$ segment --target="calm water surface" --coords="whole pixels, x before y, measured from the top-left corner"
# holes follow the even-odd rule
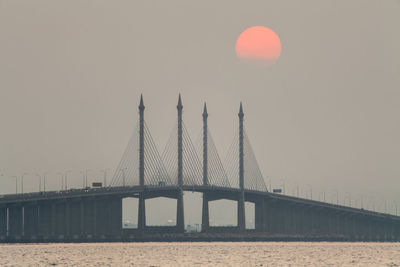
[[[0,266],[400,266],[400,243],[351,243],[297,242],[275,242],[235,243],[204,242],[200,243],[102,243],[80,244],[22,244],[0,245]]]

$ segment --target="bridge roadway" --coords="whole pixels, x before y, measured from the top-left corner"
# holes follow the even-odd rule
[[[203,215],[202,232],[209,235],[213,233],[229,235],[252,233],[267,237],[292,237],[312,239],[334,240],[395,241],[400,241],[400,217],[392,215],[284,195],[250,190],[244,190],[245,201],[255,203],[255,229],[242,231],[237,227],[214,227],[209,225],[208,202],[223,199],[239,201],[241,190],[237,188],[198,185],[192,186],[147,186],[137,186],[92,188],[5,195],[0,196],[0,242],[34,242],[116,240],[125,240],[128,236],[133,240],[137,237],[167,233],[182,233],[183,226],[159,227],[146,226],[144,217],[144,225],[138,229],[122,229],[122,199],[129,197],[148,199],[159,197],[178,199],[183,191],[202,192],[207,204],[203,209]]]

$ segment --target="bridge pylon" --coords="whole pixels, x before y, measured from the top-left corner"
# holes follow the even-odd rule
[[[204,186],[208,186],[208,129],[207,120],[208,116],[206,103],[204,103],[204,108],[202,116],[203,118],[203,184]],[[208,196],[206,192],[203,192],[202,209],[202,232],[204,232],[208,230],[209,226],[209,203]]]
[[[244,137],[243,122],[244,114],[243,110],[242,103],[240,103],[240,107],[238,115],[239,119],[239,183],[240,191],[238,199],[238,213],[237,211],[238,219],[238,225],[239,231],[245,231],[246,227],[245,222],[245,209],[244,186]]]
[[[145,107],[143,101],[143,96],[141,95],[140,99],[140,103],[138,108],[139,110],[139,185],[143,187],[145,183],[144,178],[144,123],[144,111]],[[145,206],[145,198],[143,193],[140,193],[139,197],[138,218],[138,228],[140,231],[144,231],[146,225]]]
[[[184,232],[184,213],[183,192],[182,188],[183,182],[183,136],[182,113],[183,107],[180,93],[179,95],[177,108],[178,114],[178,127],[177,136],[178,140],[177,144],[178,154],[177,171],[178,185],[179,189],[177,199],[177,213],[176,224],[178,232]]]

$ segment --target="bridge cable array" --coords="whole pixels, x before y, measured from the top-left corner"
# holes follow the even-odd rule
[[[208,161],[208,185],[224,187],[231,187],[231,185],[224,167],[219,155],[215,144],[209,129],[207,129],[207,145],[208,157],[207,155]],[[203,133],[201,132],[196,140],[196,146],[198,155],[202,155],[203,151]]]
[[[129,141],[126,149],[115,173],[110,186],[130,186],[139,185],[139,123],[138,123]],[[172,184],[170,177],[158,151],[146,123],[144,123],[144,179],[146,185],[168,185]]]
[[[264,180],[254,153],[252,148],[247,134],[244,129],[244,188],[247,189],[261,191],[267,191],[267,188],[265,184]],[[234,139],[230,146],[225,160],[224,165],[228,175],[229,181],[232,187],[239,188],[239,139],[236,137],[239,135],[239,131],[237,131]]]
[[[147,125],[143,120],[143,126],[144,176],[144,185],[152,185],[156,186],[171,185],[178,185],[178,125],[176,123],[161,156],[158,151]],[[229,149],[224,163],[220,160],[215,144],[208,128],[207,129],[207,185],[213,186],[239,188],[239,131],[236,132],[235,137]],[[192,142],[184,122],[182,120],[182,185],[203,185],[203,137],[201,133],[196,146]],[[139,173],[139,151],[140,147],[139,140],[140,123],[138,122],[130,139],[120,162],[115,172],[112,180],[109,186],[135,186],[140,184]],[[244,184],[245,189],[260,191],[268,191],[247,134],[243,129]]]

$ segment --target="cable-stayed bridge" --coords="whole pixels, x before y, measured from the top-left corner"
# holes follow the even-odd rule
[[[155,144],[145,121],[145,106],[141,96],[139,107],[139,119],[109,187],[76,189],[57,191],[5,195],[0,197],[0,242],[27,242],[111,240],[141,240],[151,236],[162,238],[164,233],[178,235],[185,232],[183,192],[190,191],[202,193],[202,216],[201,233],[197,237],[213,239],[217,236],[227,238],[238,235],[242,238],[271,239],[275,238],[333,240],[361,240],[400,241],[400,217],[387,214],[272,193],[268,191],[244,127],[244,111],[241,103],[238,115],[239,123],[237,132],[225,160],[221,160],[208,127],[208,116],[206,103],[204,104],[202,138],[198,144],[193,144],[182,118],[183,105],[180,94],[177,109],[177,121],[164,150],[161,154]],[[176,199],[176,226],[152,227],[146,225],[146,199],[164,197]],[[237,222],[235,227],[220,227],[210,226],[209,202],[223,199],[237,201]],[[122,199],[132,197],[138,198],[138,227],[134,230],[122,229]],[[254,202],[255,212],[255,229],[250,230],[246,228],[245,202]]]

